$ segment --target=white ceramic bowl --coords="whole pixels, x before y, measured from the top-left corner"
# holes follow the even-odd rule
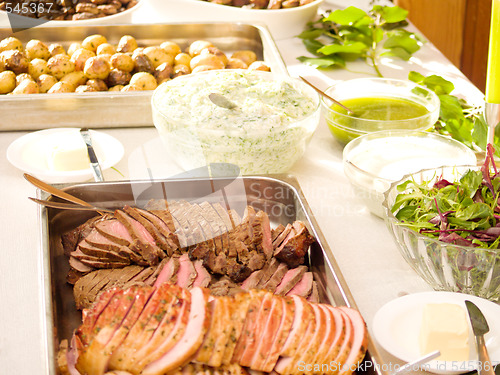
[[[285,173],[304,153],[308,143],[320,120],[319,94],[300,80],[261,71],[250,72],[246,70],[213,70],[178,77],[159,86],[154,92],[152,98],[153,121],[170,155],[185,171],[215,163],[225,163],[237,165],[243,174]],[[218,107],[210,101],[209,96],[212,92],[223,93],[226,98],[236,103],[237,109],[227,109]]]
[[[157,11],[161,19],[166,21],[185,22],[225,22],[229,21],[234,22],[257,23],[266,25],[275,40],[285,39],[295,37],[305,29],[305,25],[317,15],[319,6],[324,0],[315,0],[308,4],[301,6],[285,9],[252,9],[216,4],[203,0],[149,0],[151,7]]]
[[[148,0],[138,0],[137,4],[129,9],[115,14],[103,17],[83,20],[51,20],[40,24],[44,27],[57,26],[69,26],[103,25],[102,26],[114,24],[122,24],[124,25],[132,23],[132,15]],[[15,15],[10,15],[8,20],[6,11],[0,11],[0,20],[2,20],[2,24],[9,22],[12,26],[19,27],[26,25],[26,27],[32,27],[38,24],[32,25],[32,21],[36,22],[39,20],[34,20],[28,17],[24,17]],[[12,22],[10,17],[14,17]]]
[[[357,194],[372,213],[382,218],[384,217],[384,211],[382,205],[384,198],[384,192],[390,187],[392,183],[401,179],[404,175],[428,168],[432,168],[447,165],[476,165],[476,157],[474,152],[463,144],[450,138],[433,133],[416,131],[400,130],[392,130],[369,133],[359,137],[348,143],[343,150],[343,158],[344,172]]]

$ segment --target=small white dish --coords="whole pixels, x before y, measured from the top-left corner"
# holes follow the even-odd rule
[[[87,181],[92,178],[92,171],[89,163],[88,168],[68,171],[63,171],[51,169],[49,165],[49,159],[52,151],[58,145],[83,141],[79,132],[80,128],[53,128],[32,132],[20,137],[10,144],[7,150],[7,158],[12,165],[21,170],[49,183],[57,183],[80,182]],[[105,133],[97,131],[91,130],[92,142],[103,171],[117,164],[122,158],[124,154],[124,147],[117,139]]]
[[[483,313],[488,323],[490,331],[485,337],[487,348],[493,365],[500,363],[500,305],[479,297],[467,294],[439,291],[410,294],[393,300],[381,307],[375,315],[373,321],[373,330],[374,336],[380,345],[388,352],[394,356],[406,362],[412,362],[426,353],[420,353],[419,344],[419,334],[421,326],[422,312],[424,305],[430,303],[451,303],[461,305],[468,316],[464,300],[469,300],[476,304]],[[470,351],[470,361],[444,361],[434,360],[420,366],[422,370],[438,374],[460,374],[469,372],[477,369],[477,357],[474,336],[470,327],[469,337]]]

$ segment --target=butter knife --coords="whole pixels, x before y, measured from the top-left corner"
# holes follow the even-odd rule
[[[493,368],[485,343],[484,335],[489,332],[489,327],[485,317],[478,307],[475,304],[468,300],[465,301],[471,323],[476,342],[476,346],[478,355],[478,375],[495,375]]]
[[[101,168],[99,162],[92,144],[92,140],[90,132],[88,128],[81,128],[80,133],[87,147],[87,150],[93,175],[96,182],[100,182],[104,181]]]

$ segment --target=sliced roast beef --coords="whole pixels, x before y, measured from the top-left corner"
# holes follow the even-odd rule
[[[278,267],[271,277],[270,278],[262,287],[262,288],[270,291],[274,293],[276,289],[276,288],[281,282],[283,278],[286,274],[288,271],[288,266],[284,263],[280,263]]]
[[[317,283],[316,281],[313,281],[312,285],[312,289],[311,293],[307,298],[308,301],[311,302],[315,302],[315,303],[319,302],[319,293]]]
[[[245,279],[241,285],[242,289],[248,290],[256,288],[260,281],[263,276],[263,272],[262,268],[261,270],[254,271],[249,277]]]
[[[114,214],[118,221],[122,223],[127,230],[133,240],[132,244],[136,246],[144,260],[148,262],[148,264],[153,265],[158,264],[158,259],[162,251],[156,244],[154,239],[144,226],[123,211],[117,209]]]
[[[91,272],[79,279],[74,285],[73,292],[77,307],[79,309],[87,308],[93,303],[102,291],[115,287],[121,287],[138,274],[145,268],[136,265],[117,269],[102,269]]]
[[[177,280],[176,285],[177,285],[183,288],[190,288],[193,284],[193,283],[197,276],[197,272],[193,264],[189,258],[188,254],[183,254],[179,259],[179,268],[177,274]]]
[[[108,220],[99,222],[95,226],[96,230],[100,232],[104,236],[113,241],[121,245],[129,247],[132,243],[133,239],[130,235],[127,229],[120,221],[116,220]]]
[[[61,242],[65,253],[67,256],[70,252],[75,250],[79,242],[83,239],[87,237],[97,223],[104,220],[108,220],[112,217],[107,214],[103,216],[96,216],[91,218],[84,223],[80,225],[76,228],[61,235]]]
[[[109,249],[103,249],[95,246],[89,243],[87,239],[83,239],[79,244],[76,251],[71,253],[72,255],[76,252],[80,252],[93,257],[97,258],[101,258],[110,260],[114,260],[131,263],[130,257],[125,256],[114,251]]]
[[[125,205],[123,209],[129,215],[144,227],[148,233],[152,236],[154,242],[164,253],[160,252],[159,254],[160,258],[164,258],[167,255],[171,255],[175,248],[175,244],[171,242],[169,238],[165,237],[161,230],[143,215],[138,209]]]
[[[294,235],[285,239],[278,249],[275,250],[274,255],[279,259],[287,263],[292,268],[304,263],[304,258],[310,246],[314,241],[314,237],[311,236],[304,223],[296,220],[293,224],[293,228],[295,231]]]
[[[223,276],[218,280],[212,283],[209,287],[212,295],[217,296],[231,296],[244,291],[239,285],[233,282],[229,277]]]
[[[162,219],[150,212],[142,209],[136,208],[139,213],[145,218],[151,222],[163,235],[166,238],[174,252],[178,250],[179,246],[179,242],[177,237],[174,233],[175,227],[173,231]],[[173,255],[171,254],[167,254],[168,256]],[[167,215],[162,215],[165,216]]]
[[[307,270],[307,266],[298,266],[300,267],[293,268],[287,271],[287,272],[283,277],[279,285],[276,287],[275,294],[280,295],[285,295],[300,281]]]
[[[273,244],[275,240],[275,239],[282,233],[285,228],[286,227],[281,224],[280,223],[277,227],[271,230],[271,237]]]
[[[313,276],[311,272],[305,272],[300,281],[285,295],[295,295],[303,297],[307,297],[311,294],[312,290],[313,280]]]
[[[201,260],[197,260],[193,262],[194,267],[197,274],[196,277],[193,282],[193,287],[197,286],[200,287],[206,287],[210,284],[211,280],[211,276],[210,274],[203,265],[203,263]]]
[[[262,275],[259,282],[256,286],[256,288],[263,288],[264,285],[268,282],[271,277],[276,271],[280,263],[277,259],[273,257],[263,268],[262,271]]]
[[[292,224],[288,223],[273,240],[272,244],[274,249],[277,249],[288,235],[289,235],[292,230],[293,229]]]
[[[167,261],[163,260],[160,264],[158,268],[160,271],[154,283],[154,286],[157,287],[161,285],[166,282],[171,282],[175,284],[177,281],[177,274],[179,270],[179,258],[174,256]]]
[[[69,262],[71,268],[81,275],[87,274],[88,273],[94,270],[94,268],[84,264],[77,259],[72,257],[70,257]]]

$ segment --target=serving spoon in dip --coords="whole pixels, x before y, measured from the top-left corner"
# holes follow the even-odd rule
[[[217,93],[210,93],[208,96],[211,102],[216,105],[223,108],[228,109],[233,109],[237,107],[237,105],[233,102],[221,94]]]
[[[346,110],[348,115],[352,116],[356,116],[355,112],[338,101],[318,88],[310,82],[300,75],[299,78],[311,87],[316,91],[337,105],[341,107],[345,110]]]

